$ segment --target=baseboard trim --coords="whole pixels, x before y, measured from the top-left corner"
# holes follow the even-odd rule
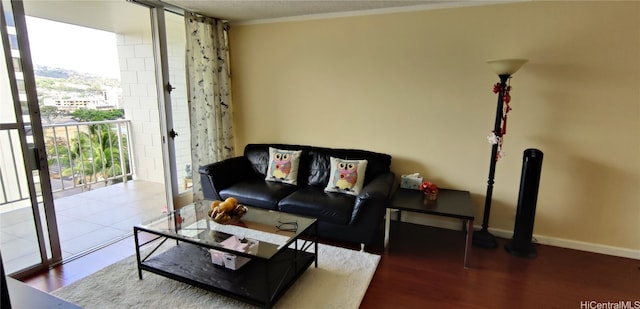
[[[552,246],[583,251],[640,260],[640,250],[604,245],[573,240],[535,234],[533,234],[534,239],[537,243]],[[461,231],[463,226],[460,220],[435,218],[432,216],[425,216],[413,213],[403,212],[402,221],[404,222],[447,229]],[[511,239],[514,231],[492,228],[490,226],[489,230],[494,236],[507,239]],[[476,229],[480,229],[481,225],[474,225]]]
[[[621,257],[640,260],[640,250],[636,250],[599,244],[585,242],[548,236],[535,234],[532,236],[537,243],[552,246],[589,252]],[[489,228],[489,231],[495,236],[508,239],[512,238],[514,232],[500,229]],[[480,229],[480,226],[476,227]]]

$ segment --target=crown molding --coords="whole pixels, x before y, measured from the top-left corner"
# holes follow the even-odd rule
[[[342,12],[314,14],[277,18],[249,20],[236,22],[230,21],[230,25],[252,25],[276,23],[295,22],[352,17],[375,15],[399,13],[423,11],[456,8],[505,4],[509,4],[523,2],[530,2],[534,0],[495,0],[491,1],[477,0],[471,0],[467,1],[460,1],[450,2],[444,1],[431,4],[426,4],[411,6],[397,7],[376,9]]]

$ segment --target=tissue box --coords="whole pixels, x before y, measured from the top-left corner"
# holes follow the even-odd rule
[[[229,269],[236,270],[240,268],[251,260],[250,258],[235,255],[230,253],[224,252],[218,250],[210,249],[211,257],[213,263],[220,266],[223,266]],[[227,248],[252,254],[257,253],[259,243],[257,240],[247,239],[247,242],[241,242],[239,238],[234,235],[223,241],[220,244]]]
[[[416,175],[401,175],[400,186],[401,188],[419,190],[421,183],[422,185],[423,179],[420,175]]]

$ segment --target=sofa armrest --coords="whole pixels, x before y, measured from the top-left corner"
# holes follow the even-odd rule
[[[395,174],[392,172],[388,172],[380,175],[375,178],[364,187],[359,195],[356,199],[351,219],[351,224],[362,215],[363,212],[375,212],[380,214],[381,219],[390,199],[390,195],[394,185],[395,179]]]
[[[220,199],[219,191],[229,187],[234,184],[246,179],[255,178],[256,175],[249,160],[245,156],[240,156],[205,165],[199,167],[198,171],[201,175],[203,180],[202,187],[209,185],[215,195],[215,196],[208,198],[213,198]],[[208,183],[204,183],[204,179],[208,179]]]
[[[393,172],[389,172],[380,175],[375,178],[365,186],[363,188],[358,197],[358,199],[363,199],[379,198],[388,199],[391,194],[395,180],[395,175]]]

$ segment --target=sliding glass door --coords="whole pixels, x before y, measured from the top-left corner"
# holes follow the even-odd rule
[[[42,270],[62,260],[48,169],[33,74],[22,2],[2,0],[0,6],[2,13],[0,20],[0,32],[2,39],[2,62],[0,66],[0,143],[0,247],[6,273],[16,277],[25,276]]]
[[[193,171],[191,164],[190,126],[187,87],[185,60],[186,38],[184,16],[169,11],[165,11],[165,20],[167,43],[167,56],[169,75],[169,81],[173,87],[170,92],[171,100],[171,122],[173,129],[180,134],[174,140],[175,153],[172,160],[176,166],[176,172],[173,176],[177,182],[178,186],[177,190],[180,195],[187,194],[191,194],[191,178],[194,171],[197,176],[197,168]]]
[[[154,54],[158,95],[158,103],[160,115],[160,127],[162,135],[162,141],[165,181],[168,202],[171,209],[176,209],[192,201],[193,197],[191,187],[192,179],[197,173],[197,167],[193,167],[191,163],[190,128],[185,61],[186,37],[184,21],[181,10],[173,7],[167,8],[164,3],[142,0],[133,0],[135,2],[148,7],[150,11],[153,36]]]
[[[174,207],[180,207],[192,200],[192,193],[191,188],[193,174],[198,175],[197,170],[193,170],[191,159],[191,149],[189,111],[188,102],[185,60],[186,38],[184,16],[165,10],[164,15],[164,21],[166,32],[166,48],[165,52],[167,64],[166,68],[170,86],[168,90],[171,102],[165,102],[165,105],[169,104],[171,108],[165,110],[168,128],[170,128],[170,142],[168,146],[172,149],[169,153],[168,161],[171,166],[175,166],[170,176],[173,187]],[[171,131],[176,132],[175,136],[171,137]]]

